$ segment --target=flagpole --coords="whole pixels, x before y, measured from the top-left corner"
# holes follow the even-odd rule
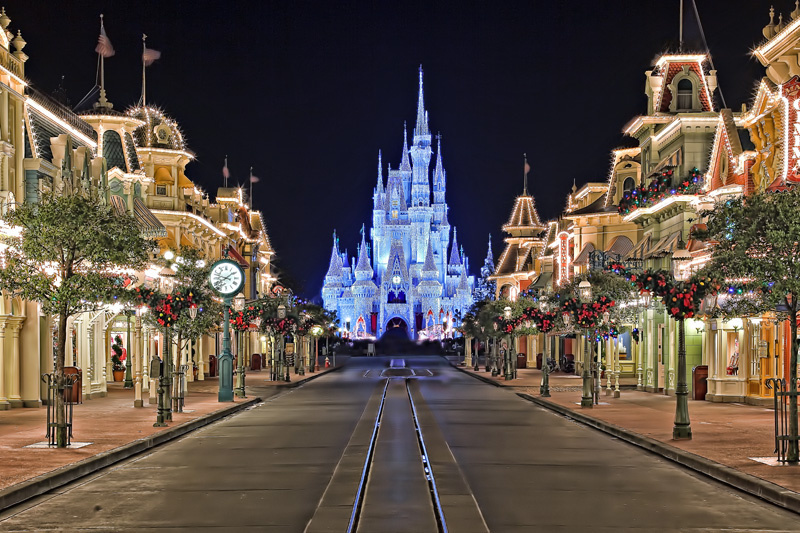
[[[523,194],[527,196],[527,166],[528,168],[526,152],[523,154],[524,160],[523,172],[524,174],[524,183]]]
[[[146,107],[146,67],[145,60],[146,44],[146,40],[147,36],[143,32],[142,37],[143,46],[142,63],[142,96],[141,94],[142,107]]]
[[[225,170],[223,173],[224,181],[224,187],[227,188],[228,186],[228,167],[227,163],[229,162],[227,160],[228,158],[226,154],[225,158],[225,162],[224,166]]]
[[[252,172],[253,168],[251,165],[250,170],[250,180],[249,178],[250,183],[250,187],[249,202],[250,208],[252,211],[252,198],[253,178],[253,174]]]
[[[99,101],[100,107],[105,107],[106,99],[104,85],[104,56],[101,52],[100,57],[100,73],[101,78],[100,89],[100,97]],[[103,20],[105,15],[101,13],[100,15],[101,25],[101,34],[104,30],[104,24]]]

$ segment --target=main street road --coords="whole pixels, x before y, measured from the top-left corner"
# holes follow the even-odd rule
[[[397,357],[390,368],[389,358],[352,359],[344,369],[272,398],[259,406],[198,431],[188,436],[0,514],[1,531],[150,531],[411,532],[453,532],[592,531],[800,531],[798,516],[727,488],[641,450],[556,415],[519,398],[510,391],[486,385],[449,367],[441,358]]]

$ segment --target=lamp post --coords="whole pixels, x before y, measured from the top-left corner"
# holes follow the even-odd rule
[[[549,341],[547,332],[543,330],[543,334],[544,350],[542,370],[542,379],[540,387],[540,396],[545,397],[550,397],[549,376],[549,367],[548,363],[549,357]],[[539,307],[546,314],[550,307],[547,302],[542,302]]]
[[[639,334],[639,340],[637,343],[637,390],[644,390],[643,376],[644,372],[643,366],[644,348],[641,343],[641,339],[642,332],[640,329]],[[651,300],[652,294],[648,291],[643,291],[640,295],[640,301],[643,311],[642,329],[644,329],[648,319],[647,315]]]
[[[493,322],[493,327],[495,331],[495,335],[493,337],[492,355],[491,359],[492,361],[491,374],[494,377],[500,374],[497,367],[497,338],[496,333],[498,329],[498,326],[496,322]]]
[[[593,343],[589,338],[589,328],[584,328],[585,346],[588,348],[584,350],[584,362],[582,372],[582,390],[581,407],[593,407],[593,400],[591,364],[593,357]],[[586,304],[591,302],[592,298],[592,288],[591,283],[587,280],[582,280],[578,286],[579,298],[582,304]]]
[[[509,331],[508,335],[507,346],[504,356],[504,366],[505,380],[512,380],[513,378],[512,358],[511,354],[512,350],[512,335]],[[504,317],[507,322],[511,320],[512,314],[512,310],[510,306],[506,306],[504,309]]]
[[[315,372],[319,371],[319,348],[318,343],[319,337],[322,333],[322,327],[318,325],[314,325],[311,330],[313,336],[315,341],[315,355],[314,364],[309,366],[310,371]]]
[[[157,393],[158,397],[157,420],[153,427],[163,427],[167,426],[167,421],[171,419],[171,403],[167,399],[170,395],[170,382],[171,340],[170,327],[167,325],[164,331],[164,349],[162,355],[162,360],[158,369],[159,379]],[[161,272],[160,287],[162,292],[166,295],[172,294],[174,289],[173,270],[164,267]],[[154,363],[153,367],[157,367]]]
[[[256,334],[260,342],[258,348],[260,355],[260,366],[259,370],[264,367],[264,359],[265,355],[263,352],[263,342],[266,338],[262,336],[259,336],[261,332],[260,327],[263,319],[259,316],[252,320],[256,327]],[[251,354],[251,365],[252,363],[252,352]]]
[[[123,311],[127,320],[127,333],[126,348],[127,352],[126,359],[126,369],[124,385],[124,389],[130,389],[134,387],[132,372],[132,352],[133,354],[131,343],[131,316],[134,311],[127,309]]]
[[[285,332],[279,332],[281,338],[281,342],[279,358],[279,367],[278,378],[283,377],[284,367],[285,369],[285,381],[290,382],[288,366],[286,359],[285,348]],[[286,318],[286,309],[285,305],[281,303],[277,309],[277,316],[278,320],[282,320]]]
[[[673,439],[691,439],[692,435],[688,407],[688,391],[686,365],[685,336],[685,327],[684,318],[678,318],[678,372],[676,388],[676,410],[673,431]],[[687,281],[689,274],[686,264],[691,258],[691,254],[685,249],[680,249],[673,256],[673,260],[676,264],[675,279],[682,283]]]
[[[600,380],[600,369],[602,357],[599,353],[596,359],[600,359],[594,361],[595,366],[594,379],[594,398],[595,404],[599,404],[600,394],[601,388],[602,388]],[[610,325],[610,313],[606,310],[602,315],[602,325]],[[606,362],[608,360],[608,343],[606,342],[604,346]],[[606,372],[610,372],[607,368]],[[610,382],[610,376],[609,379],[609,384]]]
[[[245,393],[244,378],[244,364],[243,360],[244,356],[242,348],[243,332],[241,331],[237,331],[237,346],[236,350],[237,354],[237,367],[236,371],[237,377],[236,382],[236,386],[234,390],[236,397],[242,398],[246,397]],[[245,299],[244,294],[240,293],[233,299],[232,303],[233,309],[237,312],[243,311],[245,304]]]

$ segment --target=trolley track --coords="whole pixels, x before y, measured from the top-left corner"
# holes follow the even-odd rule
[[[413,436],[417,446],[419,465],[426,484],[430,502],[430,507],[436,526],[436,531],[443,533],[448,531],[432,466],[428,456],[424,435],[418,419],[416,406],[411,392],[408,378],[390,378],[386,378],[379,409],[374,423],[372,435],[362,470],[347,529],[348,533],[356,533],[365,520],[366,511],[371,505],[377,507],[391,504],[380,500],[385,497],[377,486],[386,481],[375,479],[379,474],[375,472],[376,449],[381,443],[381,427],[386,412],[387,394],[391,394],[390,384],[398,382],[402,379],[407,403],[405,407],[410,410],[410,417],[413,424]],[[409,421],[402,416],[403,409],[399,409],[397,395],[388,401],[392,402],[393,431],[397,430],[397,426]],[[377,485],[371,489],[377,494],[370,494],[371,483]],[[395,435],[384,437],[388,440],[394,439]],[[384,445],[391,446],[391,442]],[[414,471],[413,467],[407,470]]]

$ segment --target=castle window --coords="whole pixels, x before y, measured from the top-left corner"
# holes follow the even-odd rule
[[[401,290],[396,293],[393,291],[389,291],[388,296],[388,303],[392,304],[395,303],[403,304],[406,303],[406,297],[405,292]]]
[[[397,219],[398,217],[398,210],[392,210],[392,217],[393,219]]]
[[[677,109],[682,110],[688,110],[692,109],[693,84],[689,79],[685,78],[680,80],[677,87]]]

